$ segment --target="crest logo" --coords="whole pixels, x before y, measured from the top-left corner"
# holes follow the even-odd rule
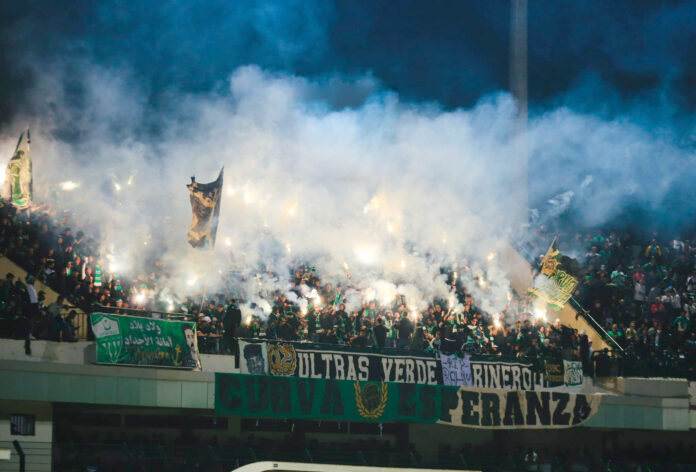
[[[100,320],[92,325],[93,330],[97,343],[98,349],[107,355],[109,362],[113,363],[117,362],[122,349],[122,338],[118,321],[103,315]]]
[[[297,359],[296,352],[293,345],[280,343],[278,344],[268,344],[268,357],[269,369],[272,375],[283,376],[290,376],[294,374],[297,363]]]
[[[383,415],[388,399],[388,386],[384,381],[379,384],[373,383],[367,383],[363,388],[357,380],[354,384],[356,405],[358,412],[363,418],[376,419]]]

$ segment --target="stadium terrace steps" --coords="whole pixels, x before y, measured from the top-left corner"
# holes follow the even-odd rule
[[[72,310],[76,311],[77,315],[73,323],[77,328],[74,333],[76,338],[80,341],[87,341],[87,334],[88,316],[81,308],[71,305],[66,299],[62,312],[63,316],[67,314]],[[18,280],[24,283],[27,275],[26,271],[4,255],[0,254],[0,278],[4,279],[8,273],[14,274],[16,282]],[[36,278],[34,283],[37,293],[43,291],[45,295],[44,305],[47,306],[56,301],[58,296],[57,292]]]
[[[27,272],[5,256],[0,255],[0,276],[3,280],[8,272],[15,275],[15,280],[20,280],[23,284],[27,276]],[[37,279],[36,278],[34,285],[37,291],[43,291],[46,297],[45,304],[47,305],[54,302],[58,298],[58,293]]]
[[[510,244],[506,244],[500,251],[500,263],[508,278],[512,287],[518,295],[526,297],[528,289],[533,286],[533,269],[530,263]],[[560,312],[549,308],[547,312],[550,317],[556,317],[560,319],[561,323],[576,329],[579,331],[585,330],[589,338],[592,342],[592,347],[595,352],[603,349],[610,349],[612,348],[595,328],[569,304],[566,304]]]

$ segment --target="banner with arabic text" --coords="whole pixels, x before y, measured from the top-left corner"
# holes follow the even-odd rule
[[[195,323],[190,322],[165,320],[142,317],[100,313],[92,313],[91,322],[97,347],[97,363],[106,364],[160,366],[180,368],[200,368]]]

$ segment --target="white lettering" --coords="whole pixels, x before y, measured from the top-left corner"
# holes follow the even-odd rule
[[[335,378],[340,380],[344,380],[345,378],[344,364],[344,360],[342,356],[339,354],[334,354],[334,358],[335,370],[336,374]]]
[[[437,384],[436,378],[437,362],[433,360],[431,361],[426,361],[427,368],[428,370],[427,379],[427,383],[432,385]]]
[[[307,367],[308,367],[307,358],[307,354],[305,353],[299,353],[298,358],[298,376],[304,378],[305,378],[309,377],[309,373]]]
[[[415,360],[416,366],[416,381],[418,384],[422,384],[427,382],[426,375],[426,367],[424,361],[420,360]]]
[[[391,374],[391,370],[393,366],[393,360],[389,358],[382,358],[382,368],[384,373],[384,377],[385,381],[389,382],[393,381],[390,375]]]
[[[315,355],[314,353],[309,353],[311,354],[308,354],[310,362],[311,367],[310,368],[310,374],[311,378],[321,378],[320,374],[316,372]]]
[[[347,357],[348,363],[347,372],[346,376],[346,380],[357,380],[357,376],[354,359],[352,355]]]
[[[409,383],[414,383],[415,381],[414,370],[415,364],[414,366],[414,361],[411,359],[406,359],[405,363],[406,371],[406,382]]]
[[[358,356],[358,363],[359,375],[358,373],[359,380],[368,380],[369,376],[369,359],[364,356]],[[389,373],[385,373],[385,380],[387,377]]]
[[[499,365],[489,364],[488,367],[488,381],[489,379],[488,388],[501,388],[500,381],[500,372]]]
[[[472,363],[473,382],[476,387],[482,388],[484,387],[481,376],[482,366],[482,365],[478,363],[474,363],[473,365]]]
[[[395,362],[395,382],[399,382],[403,383],[404,367],[404,360],[402,359],[396,359]]]
[[[515,390],[521,390],[520,375],[521,375],[519,366],[513,366],[512,368],[513,376],[512,389]]]
[[[328,379],[332,378],[330,374],[330,365],[332,357],[332,354],[321,353],[321,358],[325,363],[325,365],[324,378],[328,378]]]

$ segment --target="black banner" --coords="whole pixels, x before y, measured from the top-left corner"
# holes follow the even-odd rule
[[[240,372],[244,374],[265,375],[319,379],[378,381],[397,383],[475,387],[479,389],[494,389],[524,391],[538,391],[557,386],[563,385],[563,360],[532,363],[530,360],[479,355],[461,357],[443,354],[439,358],[429,353],[392,350],[385,352],[343,346],[293,342],[251,340],[240,342]],[[561,377],[552,376],[547,382],[546,370]]]

